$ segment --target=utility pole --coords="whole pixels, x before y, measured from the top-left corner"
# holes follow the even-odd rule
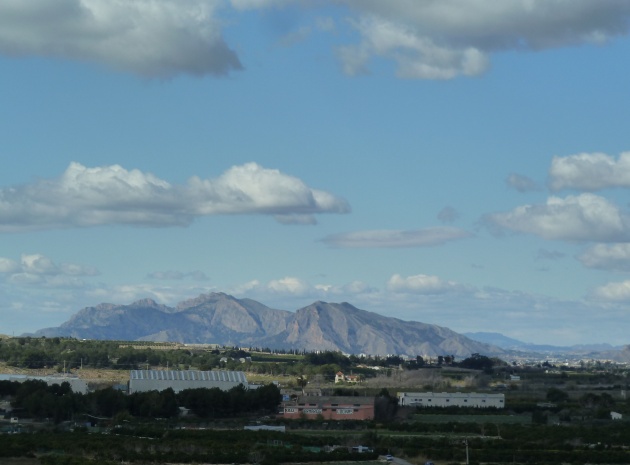
[[[464,442],[466,449],[466,465],[469,465],[469,455],[468,442],[466,438],[464,441]]]

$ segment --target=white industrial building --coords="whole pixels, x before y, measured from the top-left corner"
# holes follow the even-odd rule
[[[504,408],[505,404],[505,398],[504,394],[475,393],[476,392],[464,393],[457,392],[455,393],[413,392],[398,392],[397,395],[400,406],[433,407],[453,407],[496,408]]]
[[[186,389],[207,388],[219,388],[226,391],[241,384],[247,388],[248,383],[244,373],[240,371],[203,371],[187,370],[183,371],[169,370],[132,370],[130,374],[129,389],[129,393],[153,391],[154,390],[160,391],[172,388],[176,393]]]

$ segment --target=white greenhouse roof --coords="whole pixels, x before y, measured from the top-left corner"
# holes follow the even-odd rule
[[[185,370],[181,371],[177,370],[130,370],[130,380],[159,380],[182,381],[199,381],[220,382],[241,383],[247,386],[247,380],[243,371],[207,371]]]

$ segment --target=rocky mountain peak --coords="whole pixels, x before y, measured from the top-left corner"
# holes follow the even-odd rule
[[[163,306],[150,299],[139,300],[130,305],[104,304],[83,309],[59,327],[40,330],[36,334],[46,336],[69,336],[78,338],[184,342],[189,343],[209,343],[305,350],[337,350],[346,353],[387,354],[435,356],[447,353],[462,356],[478,353],[489,355],[501,355],[502,349],[471,340],[444,327],[400,320],[357,308],[346,302],[334,303],[319,301],[293,312],[273,309],[251,299],[239,299],[224,293],[209,293],[181,302],[174,308]]]
[[[182,311],[187,309],[201,306],[207,304],[215,303],[219,301],[224,301],[228,300],[237,301],[234,297],[225,293],[219,292],[213,292],[208,294],[201,294],[195,298],[189,299],[179,303],[176,307],[178,311]]]

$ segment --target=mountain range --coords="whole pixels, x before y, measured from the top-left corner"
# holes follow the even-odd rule
[[[463,335],[477,341],[500,347],[512,356],[519,358],[534,358],[538,359],[547,358],[551,358],[562,359],[566,361],[587,360],[607,360],[622,363],[630,363],[630,345],[618,346],[613,346],[607,343],[595,344],[582,344],[567,346],[559,346],[527,343],[519,340],[507,337],[499,333],[489,332],[477,332],[473,333],[463,333]]]
[[[497,346],[507,350],[515,350],[537,352],[552,352],[556,353],[561,352],[587,353],[598,352],[604,352],[624,349],[620,346],[616,347],[608,343],[594,344],[583,344],[567,346],[560,346],[540,344],[534,344],[511,338],[495,332],[469,332],[461,334],[474,340]]]
[[[352,354],[425,356],[454,355],[458,357],[469,357],[473,352],[489,356],[501,356],[506,352],[497,346],[473,340],[444,327],[418,322],[402,320],[359,309],[348,303],[328,303],[319,301],[293,312],[270,308],[252,299],[238,299],[223,293],[211,293],[181,302],[175,308],[162,305],[150,299],[140,300],[129,305],[102,304],[82,309],[59,327],[42,329],[36,332],[35,336],[63,336],[87,339],[162,341],[189,343],[212,343],[245,347],[267,347],[275,349],[294,349],[311,351],[329,350]]]

